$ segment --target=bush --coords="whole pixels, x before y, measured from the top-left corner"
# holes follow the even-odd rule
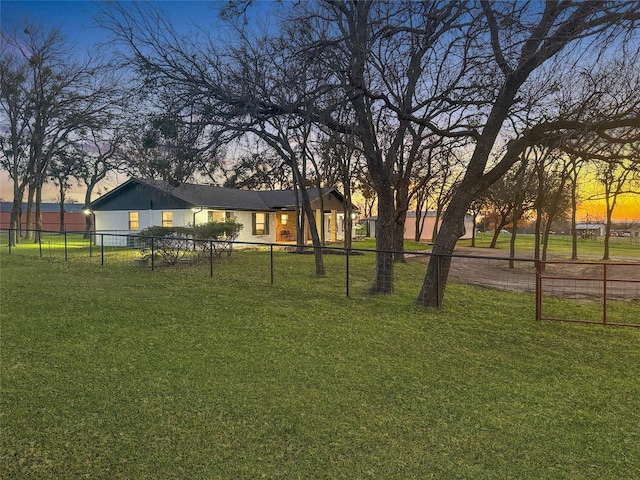
[[[228,257],[232,254],[233,243],[237,238],[243,225],[235,222],[209,222],[209,223],[195,226],[192,230],[196,239],[209,240],[211,242],[197,242],[197,246],[201,249],[201,256],[206,257],[211,247],[216,258],[220,259],[223,253],[227,253]]]
[[[141,235],[144,231],[145,237],[141,238],[141,242],[143,246],[140,251],[142,258],[150,258],[153,252],[154,256],[168,265],[175,265],[186,255],[188,251],[194,250],[194,243],[191,237],[183,233],[179,233],[174,229],[166,227],[150,227],[141,231]],[[157,235],[150,235],[154,233]]]
[[[217,240],[223,238],[233,242],[238,237],[239,233],[242,228],[241,224],[234,222],[210,222],[206,224],[197,225],[190,229],[193,233],[195,239],[210,239]]]
[[[192,227],[172,227],[152,226],[144,229],[139,232],[142,247],[140,251],[143,258],[151,257],[152,237],[155,256],[168,265],[175,265],[190,252],[194,252],[193,261],[198,262],[207,257],[211,248],[218,259],[225,253],[231,255],[233,243],[237,238],[243,225],[233,222],[209,222],[209,223]]]

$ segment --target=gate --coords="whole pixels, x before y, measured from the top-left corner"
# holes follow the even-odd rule
[[[536,320],[541,321],[559,321],[632,327],[640,328],[640,263],[582,262],[556,261],[537,261],[536,266]],[[600,299],[601,308],[597,319],[577,318],[561,318],[545,315],[546,307],[543,312],[543,298],[549,299],[551,297],[574,298],[576,304],[587,303],[588,311],[592,311],[593,300]],[[627,320],[611,319],[610,312],[611,300],[630,301],[639,306],[637,315]]]

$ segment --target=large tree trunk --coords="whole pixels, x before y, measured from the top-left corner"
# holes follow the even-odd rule
[[[36,187],[35,210],[35,228],[34,243],[39,243],[42,238],[42,213],[41,209],[42,199],[42,186],[40,185]]]
[[[59,205],[59,231],[62,232],[66,231],[65,218],[65,199],[61,188],[61,195]]]
[[[89,211],[85,216],[85,231],[84,238],[86,239],[91,238],[91,234],[93,229],[93,212]],[[93,187],[92,185],[87,187],[85,194],[85,206],[90,206]]]
[[[390,186],[385,189],[382,188],[378,189],[378,220],[376,226],[376,266],[374,282],[370,290],[371,293],[378,293],[387,294],[393,292],[393,256],[392,252],[394,245],[393,239],[395,230],[395,213],[392,189]]]
[[[547,259],[548,245],[552,222],[550,218],[548,218],[545,227],[543,235],[542,262],[546,262]]]
[[[59,215],[59,231],[62,232],[66,231],[65,218],[65,214],[64,203],[60,201],[59,208],[60,208]]]
[[[439,230],[440,225],[439,224],[440,217],[442,216],[442,208],[439,204],[438,206],[437,204],[436,209],[434,221],[434,224],[432,228],[432,242],[435,242],[437,238]]]
[[[415,211],[415,224],[414,239],[417,243],[421,241],[422,232],[424,227],[424,219],[422,209],[419,203]]]
[[[404,238],[406,218],[409,206],[409,177],[404,177],[397,182],[395,190],[395,208],[394,243],[394,262],[405,262],[404,247]],[[410,170],[412,162],[408,162],[406,168]]]
[[[313,210],[311,206],[310,198],[296,161],[292,161],[291,166],[298,181],[298,185],[301,195],[303,212],[304,211],[308,221],[314,249],[315,267],[315,272],[317,276],[325,276],[325,270],[323,260],[322,246],[317,227]]]
[[[508,221],[506,215],[501,215],[500,220],[495,226],[494,229],[494,233],[492,239],[490,243],[489,248],[496,248],[497,242],[499,235],[503,228],[507,225]]]
[[[27,198],[27,207],[25,217],[25,233],[24,238],[29,240],[32,236],[32,232],[34,228],[33,211],[35,192],[35,188],[32,182],[28,185]]]
[[[304,213],[301,208],[299,200],[298,191],[299,191],[297,181],[294,174],[294,181],[293,185],[294,189],[294,197],[296,217],[296,253],[300,254],[304,253],[305,237],[305,217]]]
[[[443,217],[443,221],[433,248],[425,277],[417,300],[421,305],[433,307],[441,307],[451,262],[451,255],[459,238],[464,234],[464,220],[467,210],[473,199],[474,193],[457,190]]]
[[[15,194],[10,217],[10,224],[9,245],[16,246],[19,242],[21,229],[22,205],[22,199],[23,191],[20,191],[16,196]]]
[[[394,262],[405,263],[404,248],[404,238],[405,226],[407,211],[405,208],[400,210],[396,209],[394,217],[394,235],[393,258]]]

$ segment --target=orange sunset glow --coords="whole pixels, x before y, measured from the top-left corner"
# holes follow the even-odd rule
[[[640,221],[640,194],[628,194],[620,196],[613,211],[613,216],[612,220],[615,222],[636,222]],[[577,218],[579,222],[587,221],[599,223],[606,221],[606,205],[604,200],[584,200],[579,206],[577,212]]]

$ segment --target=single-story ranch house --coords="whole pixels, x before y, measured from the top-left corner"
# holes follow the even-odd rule
[[[94,215],[96,233],[134,234],[150,226],[186,226],[214,221],[234,221],[243,225],[237,241],[242,242],[276,243],[296,241],[295,190],[251,191],[196,184],[181,184],[173,187],[162,181],[132,178],[84,207]],[[321,217],[327,241],[338,241],[344,239],[344,196],[335,189],[322,189],[322,215],[320,215],[321,202],[319,189],[308,189],[312,207],[316,213],[316,222]],[[117,243],[109,239],[110,244],[126,244],[126,237],[122,237]],[[311,239],[307,230],[305,241]]]

